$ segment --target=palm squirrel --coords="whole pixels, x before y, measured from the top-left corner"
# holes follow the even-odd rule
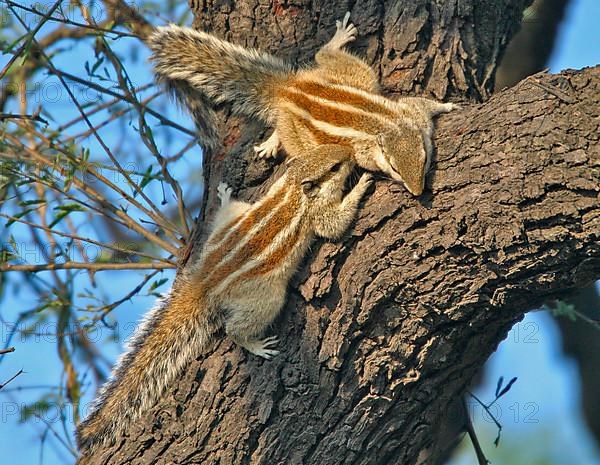
[[[222,204],[215,217],[212,230],[197,260],[182,272],[168,296],[149,312],[129,342],[129,350],[120,358],[110,378],[100,390],[91,412],[77,429],[77,440],[85,458],[100,445],[111,442],[127,431],[132,423],[154,404],[187,364],[204,349],[222,326],[233,341],[253,354],[268,359],[277,354],[275,337],[258,338],[278,315],[284,303],[287,284],[306,252],[314,236],[335,239],[340,237],[353,221],[360,201],[371,182],[371,176],[365,173],[347,195],[343,196],[344,185],[354,165],[351,149],[336,145],[322,145],[288,161],[286,171],[272,186],[261,200],[252,204],[230,199],[231,189],[222,183],[217,190]]]
[[[249,117],[255,117],[274,127],[274,132],[266,141],[255,149],[260,156],[274,156],[281,144],[289,156],[300,156],[310,149],[322,144],[338,144],[351,147],[356,163],[366,170],[382,172],[403,183],[413,195],[420,195],[424,188],[424,180],[430,164],[432,151],[433,116],[457,108],[453,103],[442,103],[426,98],[403,98],[392,100],[381,95],[375,73],[365,61],[343,50],[344,45],[356,39],[357,28],[349,22],[350,13],[346,13],[342,21],[337,21],[336,35],[315,55],[316,67],[294,71],[291,65],[272,55],[233,44],[206,33],[174,25],[157,28],[148,39],[156,74],[190,110],[204,138],[205,147],[216,148],[215,117],[210,105],[229,104],[235,113]]]

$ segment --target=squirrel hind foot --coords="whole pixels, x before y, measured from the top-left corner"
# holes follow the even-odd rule
[[[447,102],[449,103],[439,103],[435,113],[436,114],[448,113],[455,110],[460,110],[461,106],[455,103]]]
[[[280,351],[272,348],[279,343],[279,337],[273,336],[262,339],[243,339],[230,336],[236,344],[244,348],[253,354],[266,359],[267,360],[271,360],[274,356],[278,355]]]
[[[223,182],[220,182],[217,188],[217,195],[221,203],[221,205],[225,205],[229,203],[231,201],[232,189],[227,183]]]
[[[358,34],[357,28],[351,22],[349,24],[350,12],[346,12],[345,16],[341,21],[339,20],[336,21],[336,31],[334,35],[330,41],[326,44],[324,48],[335,50],[339,50],[348,43],[355,40]]]

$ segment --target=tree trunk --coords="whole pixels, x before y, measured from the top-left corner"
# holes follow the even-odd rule
[[[107,464],[399,464],[436,463],[449,441],[441,426],[462,392],[512,326],[529,308],[600,277],[600,237],[598,119],[600,112],[600,68],[531,78],[481,104],[470,103],[439,120],[436,138],[437,154],[426,194],[415,200],[399,185],[381,177],[363,205],[354,228],[338,243],[317,244],[291,283],[287,305],[272,330],[281,340],[282,354],[269,362],[245,353],[222,336],[188,368],[164,399],[115,445],[100,450],[90,463]],[[241,44],[256,46],[301,63],[306,62],[334,31],[334,21],[349,9],[361,35],[353,49],[375,64],[387,92],[408,92],[486,101],[493,86],[494,72],[505,44],[516,30],[525,0],[410,1],[320,2],[190,2],[196,17],[195,26]],[[210,212],[214,187],[223,177],[246,198],[259,196],[271,174],[283,169],[254,159],[251,145],[259,141],[260,127],[224,115],[221,127],[225,142],[223,152],[205,155],[210,167],[206,212]],[[201,244],[197,239],[184,256],[192,256]],[[203,235],[201,221],[195,239]]]

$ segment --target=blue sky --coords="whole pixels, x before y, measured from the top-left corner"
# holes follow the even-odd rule
[[[483,382],[476,394],[489,400],[499,376],[519,378],[512,390],[499,404],[504,425],[503,438],[499,449],[522,446],[522,440],[544,433],[547,440],[542,445],[543,451],[538,451],[536,447],[525,447],[532,452],[548,454],[558,459],[555,463],[577,463],[583,465],[600,465],[600,456],[591,441],[580,441],[587,434],[580,421],[576,366],[560,354],[557,329],[551,318],[542,312],[530,313],[512,332],[489,361]],[[1,464],[26,465],[39,463],[41,450],[45,465],[73,463],[71,458],[56,441],[48,440],[44,449],[40,448],[40,434],[44,429],[44,424],[31,422],[26,425],[18,425],[18,410],[24,405],[38,398],[40,391],[37,386],[57,385],[59,366],[54,339],[48,336],[41,336],[33,340],[16,340],[17,352],[3,358],[0,364],[0,377],[5,378],[22,368],[27,372],[2,391],[0,438]],[[551,72],[557,72],[565,68],[579,68],[600,63],[600,35],[597,22],[600,17],[600,0],[577,0],[572,6],[559,37],[557,49],[550,62]],[[152,306],[155,298],[139,296],[119,307],[113,316],[119,323],[121,341],[131,333],[140,316]],[[97,274],[98,281],[119,296],[138,282],[142,275],[134,272],[111,272]],[[482,444],[494,464],[503,463],[501,458],[495,458],[492,442],[495,435],[493,425],[474,407],[474,419],[477,430],[481,432]],[[19,312],[34,305],[25,294],[7,296],[2,305],[2,315],[8,322]],[[132,62],[130,69],[134,80],[140,85],[150,81],[151,77],[142,52],[138,60]],[[111,364],[122,350],[120,341],[105,344],[105,353]],[[466,445],[463,453],[455,461],[456,465],[475,463],[470,445]],[[182,167],[181,176],[197,172],[198,160],[188,160]],[[171,105],[162,109],[179,121],[187,119]],[[68,113],[70,104],[67,98],[58,102]],[[6,327],[0,327],[0,336],[3,344],[6,337]],[[84,56],[88,52],[75,50],[71,56]],[[83,274],[79,279],[83,285],[90,286]],[[60,423],[49,417],[55,427],[60,429]],[[135,150],[136,141],[125,141]],[[173,272],[164,272],[163,277],[172,277]],[[173,142],[166,138],[161,141],[166,145]],[[90,400],[92,393],[88,393],[85,400]],[[104,338],[107,334],[100,333],[98,337]],[[127,49],[127,43],[123,42],[123,50]],[[62,67],[69,63],[58,62]]]

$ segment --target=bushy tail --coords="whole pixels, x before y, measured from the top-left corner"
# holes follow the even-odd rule
[[[88,416],[77,428],[77,441],[82,455],[79,464],[98,447],[104,444],[111,443],[118,437],[124,434],[137,419],[157,402],[166,389],[188,363],[192,361],[207,344],[218,327],[212,312],[201,304],[191,284],[187,283],[171,291],[170,295],[159,303],[144,319],[129,342],[129,349],[121,358],[114,369],[111,377],[101,388]],[[182,277],[179,281],[185,281],[186,277]]]
[[[156,73],[161,81],[165,82],[174,88],[186,105],[190,106],[191,101],[201,93],[214,105],[228,104],[235,113],[249,117],[257,117],[266,122],[272,122],[274,87],[292,74],[291,66],[269,54],[246,48],[224,41],[212,35],[189,28],[172,25],[158,28],[148,38]],[[192,89],[196,94],[192,95]]]

